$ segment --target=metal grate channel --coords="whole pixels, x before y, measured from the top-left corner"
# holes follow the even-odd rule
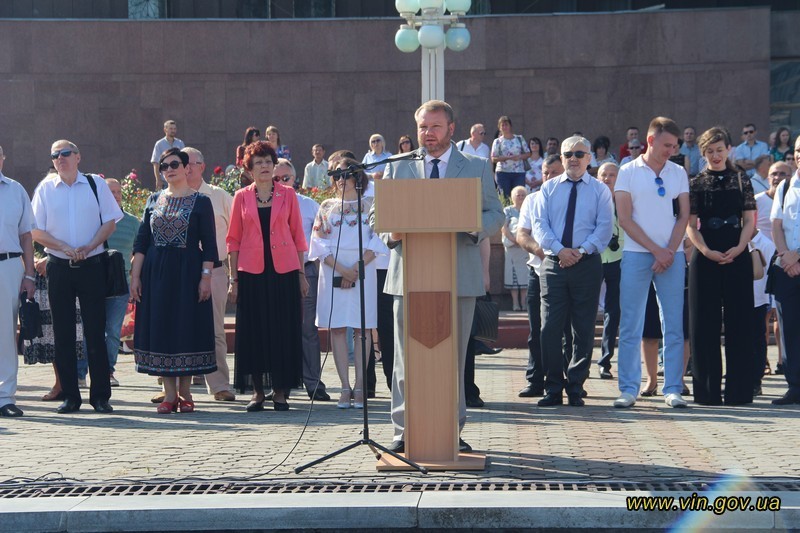
[[[350,493],[354,494],[447,491],[481,492],[486,491],[562,491],[607,492],[642,491],[655,492],[671,491],[690,492],[701,492],[713,489],[714,482],[628,482],[621,481],[580,483],[566,482],[445,482],[423,483],[224,483],[142,483],[120,484],[78,484],[40,483],[0,487],[0,498],[41,498],[64,497],[168,495],[197,495],[220,494],[232,495],[249,494],[271,494]],[[767,481],[749,480],[750,490],[763,490],[771,492],[800,491],[800,481]]]

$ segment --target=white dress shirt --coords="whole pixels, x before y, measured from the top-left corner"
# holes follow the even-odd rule
[[[458,149],[463,153],[472,155],[486,159],[489,159],[490,155],[490,150],[489,146],[484,143],[480,143],[478,147],[474,148],[471,144],[469,139],[460,141],[457,145]]]
[[[87,176],[79,172],[76,180],[71,186],[62,181],[58,173],[46,178],[37,186],[34,194],[32,204],[36,227],[74,248],[88,244],[101,227],[101,217],[104,224],[110,220],[119,221],[124,216],[104,179],[95,179],[98,197],[96,200],[88,181]],[[63,259],[70,259],[63,252],[45,247],[47,253]],[[103,243],[87,254],[87,258],[103,252]]]
[[[800,174],[796,173],[791,177],[783,181],[778,186],[773,203],[770,219],[774,221],[778,219],[782,220],[782,226],[786,243],[788,250],[800,251]],[[781,201],[785,190],[786,192],[783,208],[781,208]]]
[[[30,200],[24,188],[17,182],[5,176],[0,171],[0,222],[0,253],[19,253],[23,252],[20,241],[20,236],[36,228]]]
[[[441,178],[445,177],[446,170],[452,151],[452,143],[446,152],[437,158],[434,157],[426,153],[424,161],[425,161],[425,177],[430,178],[433,167],[432,159],[437,159],[439,160],[438,164],[439,176]]]
[[[307,245],[310,246],[311,240],[311,235],[314,222],[320,207],[318,203],[313,199],[303,195],[297,194],[298,201],[302,223]],[[308,256],[308,251],[304,251],[304,263],[309,261]]]

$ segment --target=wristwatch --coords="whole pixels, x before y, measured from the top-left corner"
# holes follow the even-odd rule
[[[25,274],[24,278],[25,279],[29,280],[35,283],[36,279],[34,276],[26,275]]]
[[[588,255],[587,252],[584,247],[579,247],[578,251],[582,254],[580,255]]]
[[[207,268],[205,268],[201,270],[201,275],[205,275],[210,276],[212,275],[212,270]]]

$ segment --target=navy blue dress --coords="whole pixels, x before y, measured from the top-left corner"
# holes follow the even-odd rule
[[[134,334],[134,356],[138,372],[161,376],[185,376],[212,373],[216,368],[213,311],[211,299],[198,303],[198,290],[203,262],[218,260],[213,209],[209,198],[199,192],[182,198],[170,196],[161,191],[150,195],[133,251],[145,255],[141,276],[142,288],[141,300],[136,307]]]

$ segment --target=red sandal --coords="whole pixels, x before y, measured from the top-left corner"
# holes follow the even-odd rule
[[[159,404],[157,408],[157,414],[169,414],[177,411],[179,403],[179,399],[175,399],[177,400],[173,402],[164,401]]]
[[[178,402],[179,406],[180,413],[190,413],[194,412],[195,406],[194,402],[190,399],[179,398]]]

